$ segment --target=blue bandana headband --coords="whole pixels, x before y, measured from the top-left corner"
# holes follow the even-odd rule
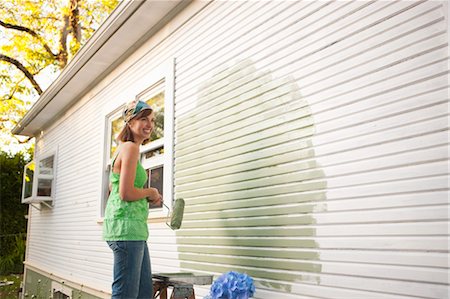
[[[125,122],[126,123],[127,123],[135,117],[141,112],[145,110],[152,110],[150,106],[146,103],[142,101],[135,100],[126,104],[125,108],[123,112],[123,118]]]

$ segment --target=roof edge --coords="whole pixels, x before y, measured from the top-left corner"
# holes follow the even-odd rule
[[[21,135],[24,129],[46,106],[54,97],[91,58],[127,20],[141,5],[145,3],[145,0],[140,1],[122,1],[113,11],[110,15],[95,33],[91,37],[85,45],[77,52],[72,61],[65,67],[57,78],[42,94],[27,113],[11,131],[15,135]],[[33,137],[33,134],[25,134],[25,136]]]

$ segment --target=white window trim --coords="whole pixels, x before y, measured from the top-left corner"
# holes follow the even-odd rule
[[[66,297],[67,295],[69,299],[72,299],[73,295],[73,289],[54,281],[53,280],[51,285],[52,291],[52,299],[54,296],[55,292],[59,292],[65,295]]]
[[[45,204],[47,207],[52,208],[56,195],[56,182],[57,174],[58,152],[57,148],[53,150],[42,156],[37,159],[33,159],[32,161],[25,165],[24,170],[23,178],[22,195],[22,203],[28,204],[39,203]],[[32,196],[25,198],[25,173],[27,166],[34,162],[35,164],[35,168],[33,176],[32,189]],[[37,193],[38,183],[38,179],[52,179],[51,196],[38,196]],[[53,175],[40,174],[39,165],[41,161],[50,157],[53,156]]]
[[[174,71],[175,63],[174,59],[170,59],[162,64],[149,75],[144,90],[140,90],[133,95],[129,100],[137,98],[145,92],[151,89],[152,86],[156,86],[159,82],[164,81],[164,90],[165,96],[164,101],[164,138],[140,147],[140,154],[159,147],[164,143],[164,161],[160,164],[164,166],[164,204],[171,208],[174,197],[174,183],[173,179],[174,165],[174,81]],[[97,223],[103,223],[104,215],[104,211],[106,203],[105,195],[106,191],[104,188],[109,180],[108,174],[110,166],[110,160],[109,156],[110,150],[110,145],[109,141],[111,126],[111,120],[120,115],[123,108],[124,102],[111,112],[106,114],[103,131],[104,150],[102,153],[102,182],[100,190],[98,214]],[[166,208],[149,210],[149,220],[160,218],[165,218],[160,221],[164,221],[167,214]]]

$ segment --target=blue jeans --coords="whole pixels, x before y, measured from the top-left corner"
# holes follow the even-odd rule
[[[108,246],[112,249],[114,256],[113,281],[112,286],[112,299],[134,299],[138,298],[147,299],[152,298],[152,283],[150,257],[146,241],[107,241]]]

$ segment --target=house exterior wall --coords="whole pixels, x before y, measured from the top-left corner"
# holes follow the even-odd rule
[[[187,200],[183,229],[174,233],[161,222],[150,222],[150,242],[153,272],[195,271],[218,274],[231,269],[249,273],[257,283],[256,298],[448,298],[448,56],[448,8],[440,1],[341,1],[333,2],[311,1],[216,1],[208,4],[195,2],[152,38],[37,138],[36,157],[57,149],[58,159],[54,209],[31,210],[26,262],[31,266],[108,293],[112,271],[112,254],[101,239],[100,202],[104,158],[105,116],[149,86],[157,68],[167,61],[175,59],[175,167],[174,172],[175,196]],[[195,291],[199,297],[206,294],[207,289],[200,287]]]

